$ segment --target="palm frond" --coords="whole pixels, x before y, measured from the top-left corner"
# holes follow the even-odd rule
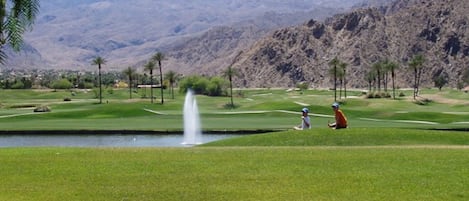
[[[15,51],[19,51],[23,43],[23,38],[22,36],[25,31],[24,27],[21,23],[19,19],[11,16],[10,15],[7,19],[5,26],[7,37],[6,35],[6,39],[11,46]]]
[[[37,13],[39,13],[39,6],[40,8],[39,0],[14,0],[14,6],[12,9],[15,15],[13,15],[17,18],[21,19],[23,24],[26,26],[30,26],[33,24],[36,17]]]

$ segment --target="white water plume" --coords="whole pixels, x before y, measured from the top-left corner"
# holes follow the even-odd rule
[[[184,141],[181,143],[187,145],[191,145],[200,144],[201,142],[201,137],[202,135],[201,130],[199,113],[197,103],[192,91],[188,89],[188,91],[185,98],[183,114],[184,118]]]

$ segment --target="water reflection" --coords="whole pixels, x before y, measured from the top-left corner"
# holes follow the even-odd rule
[[[35,147],[40,146],[69,147],[182,147],[187,146],[182,144],[183,140],[183,135],[8,135],[6,136],[0,136],[0,147]],[[231,137],[240,136],[233,134],[212,134],[208,135],[203,135],[202,139],[202,143],[205,143]]]

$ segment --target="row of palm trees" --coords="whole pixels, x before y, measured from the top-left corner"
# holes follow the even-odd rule
[[[150,75],[150,83],[151,103],[154,103],[154,97],[153,93],[154,83],[154,78],[153,74],[158,64],[160,76],[161,104],[164,104],[164,96],[163,89],[164,91],[163,83],[162,62],[165,58],[164,54],[160,52],[156,52],[144,66],[144,71],[148,71]],[[93,65],[97,65],[98,67],[99,103],[102,104],[102,97],[101,66],[107,62],[103,57],[97,56],[92,62]],[[129,66],[122,72],[127,76],[129,80],[129,95],[132,99],[132,86],[131,84],[136,73],[136,69]],[[167,75],[170,83],[172,95],[174,99],[174,92],[173,85],[177,78],[177,74],[171,71]]]
[[[372,85],[377,86],[379,92],[381,89],[381,84],[383,84],[384,90],[387,93],[389,73],[391,74],[392,88],[393,92],[392,96],[394,100],[396,98],[395,91],[396,88],[395,83],[396,71],[399,67],[399,64],[395,62],[388,59],[376,62],[372,65],[370,70],[366,73],[365,78],[369,85],[369,91],[371,91]],[[331,76],[333,76],[334,84],[334,101],[337,101],[337,86],[339,81],[340,91],[339,98],[343,97],[342,96],[342,85],[344,88],[345,98],[347,97],[346,92],[346,69],[348,65],[347,63],[341,61],[336,57],[329,62]],[[419,54],[414,56],[408,64],[409,68],[414,74],[413,97],[415,100],[419,93],[420,85],[421,75],[423,71],[423,66],[425,59],[423,55]]]
[[[371,91],[371,84],[377,85],[378,91],[381,91],[381,82],[383,85],[385,91],[387,93],[389,72],[391,76],[393,96],[395,100],[395,79],[396,71],[400,66],[395,62],[385,59],[385,60],[376,62],[372,66],[371,70],[367,73],[365,77],[369,84],[369,91]],[[346,71],[348,64],[335,57],[328,63],[331,68],[329,73],[333,76],[334,84],[334,101],[337,101],[337,85],[340,85],[339,98],[342,99],[342,88],[344,88],[344,95],[347,99],[346,76]],[[164,104],[163,81],[162,62],[165,58],[163,53],[157,51],[144,66],[144,70],[149,72],[150,76],[151,94],[151,103],[154,103],[153,86],[154,86],[153,73],[158,64],[160,76],[161,104]],[[421,55],[415,55],[408,65],[414,73],[414,100],[419,92],[420,79],[423,70],[424,57]],[[224,72],[224,77],[228,77],[230,90],[231,107],[234,107],[233,96],[233,77],[238,75],[237,71],[233,67],[233,65],[241,54],[243,52],[239,52],[232,62]],[[99,56],[93,60],[93,64],[98,66],[99,99],[99,103],[102,103],[101,69],[101,65],[105,64],[106,60]],[[179,77],[174,71],[170,71],[165,75],[170,85],[172,97],[174,100],[174,84]],[[129,95],[132,99],[132,91],[131,84],[136,73],[136,69],[129,67],[122,72],[129,78]]]
[[[338,101],[337,100],[337,82],[339,79],[340,85],[340,91],[339,98],[343,97],[342,96],[342,86],[344,86],[344,92],[345,98],[347,97],[346,92],[346,67],[349,65],[346,63],[341,61],[336,57],[330,61],[329,64],[331,67],[331,68],[329,73],[333,76],[334,84],[334,102]]]
[[[160,75],[160,79],[161,99],[161,104],[164,104],[163,85],[163,84],[162,63],[161,63],[164,58],[164,56],[161,52],[157,52],[157,53],[153,55],[149,61],[144,65],[144,70],[149,72],[150,74],[150,79],[151,91],[150,89],[151,97],[151,103],[153,103],[153,96],[154,98],[153,92],[153,88],[154,82],[153,77],[153,73],[156,67],[156,64],[158,64],[159,68]]]

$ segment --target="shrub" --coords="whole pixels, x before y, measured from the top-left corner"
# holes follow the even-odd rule
[[[433,102],[431,99],[423,98],[424,99],[420,99],[414,100],[414,103],[420,105],[427,105]]]
[[[298,88],[302,91],[304,91],[308,89],[309,88],[309,84],[306,82],[303,82],[299,83],[295,86]]]
[[[193,92],[196,92],[194,88],[195,83],[198,82],[199,78],[200,79],[202,78],[199,76],[190,76],[185,78],[180,81],[180,92],[182,93],[186,93],[188,89],[191,89],[195,91]]]
[[[179,86],[180,84],[180,92],[182,93],[186,93],[188,89],[192,89],[196,94],[201,94],[213,96],[217,96],[226,95],[227,81],[220,77],[214,77],[210,78],[210,80],[204,77],[200,76],[190,76],[181,80]]]
[[[404,97],[406,95],[402,92],[400,92],[399,95],[399,97]]]
[[[209,84],[209,80],[207,78],[201,77],[194,83],[193,82],[192,88],[196,94],[207,94],[207,90],[206,92],[207,87]]]
[[[53,82],[51,87],[54,89],[68,89],[72,88],[73,84],[68,80],[66,79],[60,79],[62,80],[57,80]]]
[[[24,89],[24,83],[20,81],[16,81],[12,86],[11,84],[11,89]]]
[[[92,89],[94,86],[95,85],[91,82],[81,82],[78,84],[78,88],[83,89]]]
[[[32,111],[37,112],[49,112],[52,110],[47,106],[39,106],[37,107]]]
[[[231,103],[227,103],[223,105],[223,108],[226,109],[235,109],[241,107],[239,105],[235,104],[232,105]]]
[[[219,77],[212,77],[210,80],[209,84],[208,84],[206,89],[207,95],[212,96],[221,96],[226,94],[225,91],[226,86],[227,82],[223,78]]]
[[[67,97],[66,97],[62,100],[65,101],[71,101],[71,98]]]
[[[381,92],[381,97],[387,98],[391,98],[391,94],[387,92],[383,92],[382,94]]]
[[[93,91],[92,89],[94,96],[94,98],[99,98],[99,88],[93,88]]]
[[[366,97],[367,98],[371,99],[374,98],[391,98],[391,94],[386,92],[377,92],[375,93],[371,92],[367,94]]]

